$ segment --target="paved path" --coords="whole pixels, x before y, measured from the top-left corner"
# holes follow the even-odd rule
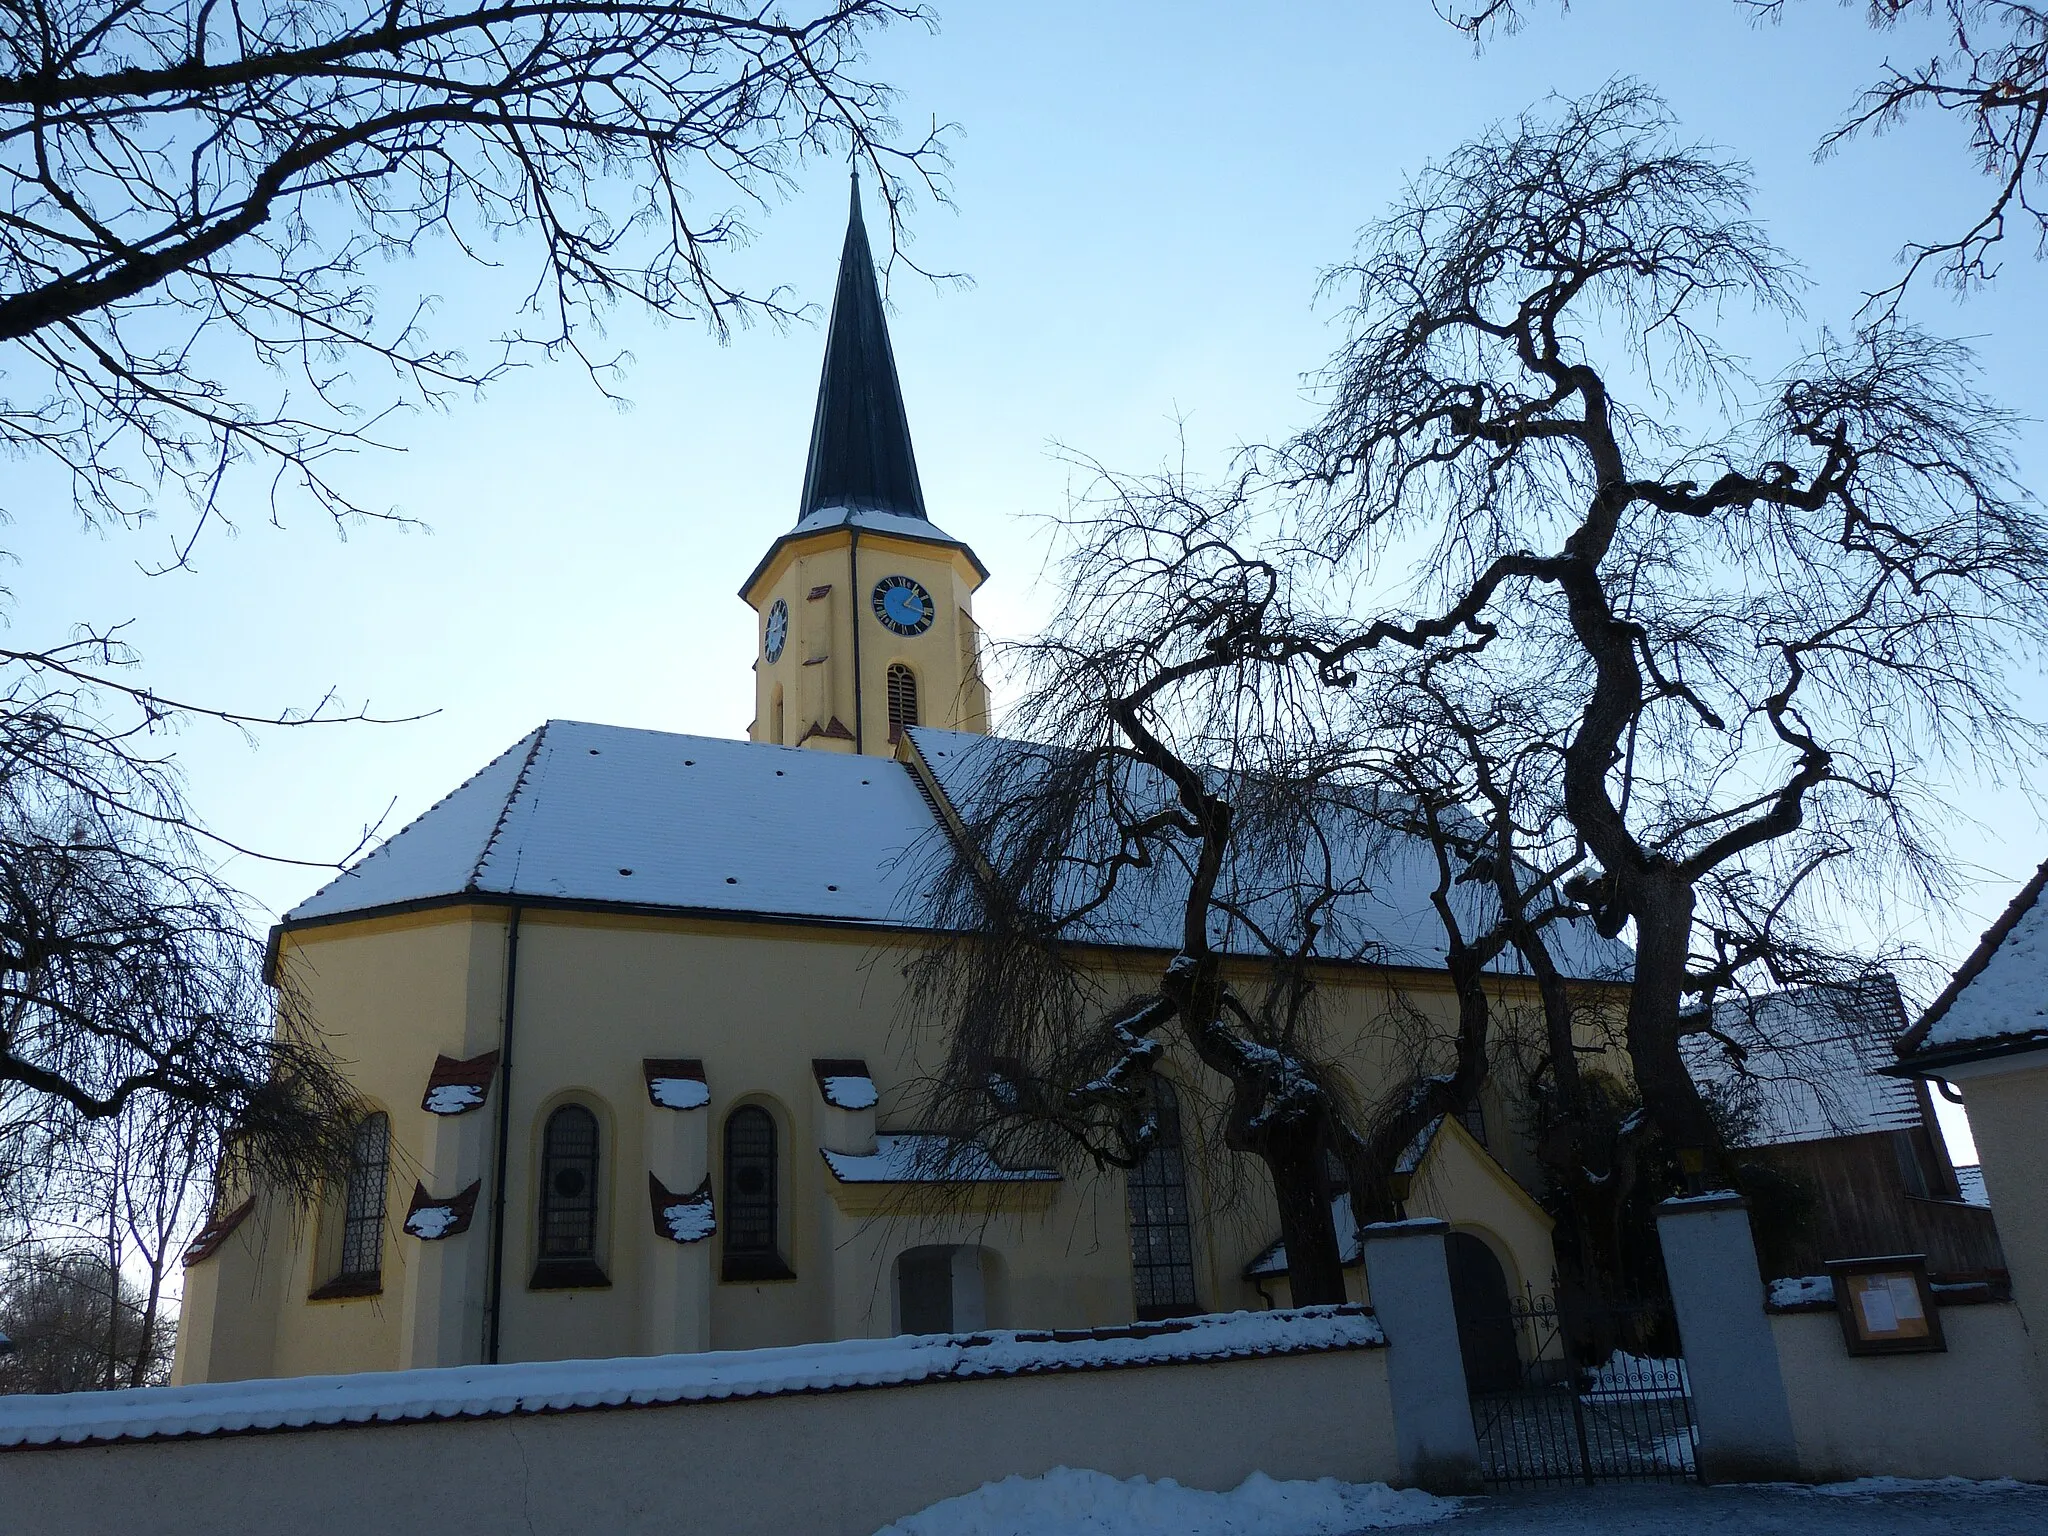
[[[1423,1528],[1451,1536],[1686,1536],[2048,1536],[2048,1486],[2028,1485],[2014,1490],[1962,1483],[1952,1488],[1876,1494],[1761,1486],[1627,1485],[1553,1492],[1511,1494],[1471,1500],[1466,1510],[1442,1525]]]

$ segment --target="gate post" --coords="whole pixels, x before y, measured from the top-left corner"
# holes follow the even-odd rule
[[[1698,1436],[1698,1466],[1703,1482],[1762,1481],[1797,1478],[1798,1465],[1789,1405],[1776,1347],[1764,1306],[1764,1293],[1745,1198],[1726,1192],[1664,1201],[1657,1210],[1657,1225],[1693,1400]]]
[[[1480,1463],[1445,1255],[1446,1222],[1432,1217],[1365,1225],[1361,1230],[1370,1301],[1388,1341],[1388,1372],[1401,1474],[1405,1481],[1435,1491],[1469,1491],[1480,1484]]]

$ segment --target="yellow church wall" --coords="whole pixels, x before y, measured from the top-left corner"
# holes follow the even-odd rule
[[[306,1299],[326,1279],[337,1250],[333,1204],[295,1225],[285,1213],[273,1213],[271,1243],[286,1247],[283,1254],[266,1254],[266,1263],[283,1262],[272,1371],[289,1376],[333,1369],[337,1358],[360,1362],[356,1369],[393,1369],[408,1364],[403,1348],[403,1301],[408,1264],[421,1258],[421,1244],[399,1232],[416,1180],[431,1172],[424,1155],[432,1119],[420,1104],[436,1055],[466,1058],[495,1048],[503,943],[503,918],[428,915],[314,930],[288,944],[279,960],[280,985],[297,990],[366,1101],[390,1117],[390,1163],[380,1295],[317,1301]],[[432,1194],[454,1195],[429,1179]]]
[[[764,922],[527,909],[520,919],[500,1357],[509,1360],[632,1354],[652,1348],[738,1348],[894,1332],[894,1259],[924,1243],[971,1244],[987,1250],[987,1326],[1087,1326],[1130,1321],[1134,1306],[1121,1175],[1004,1188],[998,1207],[934,1211],[905,1202],[924,1190],[836,1184],[818,1149],[848,1135],[848,1116],[823,1105],[811,1068],[814,1057],[864,1058],[882,1095],[874,1120],[882,1132],[913,1130],[905,1097],[935,1039],[902,1016],[903,965],[920,950],[917,937]],[[276,1278],[267,1295],[220,1296],[204,1329],[243,1341],[191,1366],[191,1379],[449,1364],[479,1359],[498,1083],[484,1108],[455,1118],[425,1115],[419,1103],[436,1054],[467,1058],[500,1046],[507,911],[479,904],[303,929],[285,935],[280,960],[366,1096],[392,1117],[392,1163],[381,1296],[314,1302],[324,1242],[318,1225],[274,1224],[262,1269]],[[718,1280],[717,1238],[682,1251],[652,1229],[647,1170],[669,1128],[688,1122],[695,1177],[707,1172],[722,1203],[723,1123],[743,1101],[766,1105],[778,1126],[782,1228],[793,1281],[728,1283]],[[538,1174],[545,1117],[569,1099],[590,1106],[601,1122],[599,1259],[610,1289],[528,1290],[537,1246]],[[1212,1311],[1285,1302],[1285,1283],[1259,1291],[1241,1271],[1278,1231],[1271,1196],[1258,1165],[1191,1144],[1188,1165],[1199,1300]],[[1450,1023],[1454,1003],[1429,974],[1325,967],[1321,1028],[1364,1101],[1403,1052],[1386,1025],[1395,1005]],[[1418,1184],[1415,1208],[1498,1237],[1514,1283],[1548,1276],[1542,1214],[1504,1194],[1498,1171],[1474,1148]],[[469,1234],[428,1245],[399,1230],[416,1177],[445,1199],[481,1170],[486,1189]],[[707,1109],[676,1112],[649,1103],[641,1064],[645,1058],[700,1058],[711,1100]],[[1102,950],[1090,956],[1108,994],[1148,984],[1158,958]],[[1164,1070],[1199,1095],[1202,1069],[1170,1052]],[[194,1302],[213,1284],[218,1258],[194,1269]]]

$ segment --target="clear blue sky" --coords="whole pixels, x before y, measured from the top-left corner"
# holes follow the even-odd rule
[[[1300,377],[1323,360],[1334,334],[1311,302],[1315,280],[1414,169],[1493,119],[1625,72],[1661,88],[1692,135],[1726,145],[1756,167],[1757,213],[1816,278],[1810,320],[1844,326],[1862,291],[1888,283],[1906,237],[1955,229],[1984,194],[1953,125],[1928,118],[1815,165],[1811,150],[1884,56],[1922,52],[1911,33],[1873,37],[1856,7],[1796,2],[1783,25],[1755,29],[1728,0],[1582,0],[1477,54],[1420,0],[1255,6],[1155,0],[1015,6],[940,0],[938,33],[902,30],[878,41],[875,72],[902,85],[904,122],[954,121],[954,208],[920,207],[912,225],[919,262],[973,277],[964,292],[897,275],[893,332],[929,508],[996,572],[979,609],[994,634],[1028,633],[1046,604],[1036,581],[1046,538],[1032,518],[1059,510],[1067,473],[1048,450],[1060,442],[1124,468],[1147,469],[1174,451],[1181,422],[1197,465],[1308,418]],[[176,741],[204,815],[234,839],[302,859],[336,858],[391,805],[392,830],[542,719],[557,716],[722,735],[742,734],[751,712],[752,621],[734,590],[770,540],[793,521],[822,342],[819,326],[744,332],[730,345],[624,313],[610,338],[635,356],[620,412],[570,365],[529,370],[477,401],[395,424],[404,452],[363,456],[343,474],[359,498],[424,520],[431,533],[369,526],[340,541],[316,511],[298,509],[281,532],[248,504],[239,536],[204,543],[191,573],[145,579],[173,528],[81,536],[56,493],[35,512],[33,467],[15,471],[14,635],[48,641],[79,620],[130,620],[157,688],[250,710],[309,702],[328,687],[389,713],[440,712],[423,724],[269,733],[253,752],[228,732],[195,728]],[[2016,241],[1999,290],[1959,306],[1930,295],[1917,308],[1928,323],[1979,338],[1990,390],[2033,416],[2048,410],[2048,272]],[[737,272],[826,304],[845,217],[843,168],[818,164],[800,195],[766,215]],[[1988,806],[1996,830],[1966,841],[1985,878],[1968,910],[1926,918],[1926,941],[1958,957],[2048,846],[2034,814],[2016,799]],[[391,272],[390,286],[442,292],[451,333],[487,338],[512,290],[431,253]],[[320,884],[319,873],[241,861],[232,873],[272,912]],[[1767,371],[1785,335],[1743,335]]]

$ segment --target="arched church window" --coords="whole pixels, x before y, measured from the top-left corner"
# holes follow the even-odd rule
[[[581,1104],[565,1104],[548,1115],[543,1134],[539,1213],[539,1255],[531,1286],[537,1289],[559,1289],[609,1285],[597,1261],[599,1193],[600,1129],[596,1114]]]
[[[724,1133],[724,1176],[722,1278],[731,1282],[794,1278],[779,1248],[777,1133],[773,1116],[759,1105],[743,1105],[728,1115]]]
[[[785,726],[785,709],[783,689],[778,685],[774,690],[772,698],[771,725],[771,741],[777,745],[787,745]]]
[[[369,1115],[357,1126],[352,1142],[345,1218],[343,1232],[341,1274],[348,1277],[376,1279],[380,1275],[388,1168],[389,1117],[380,1112]]]
[[[348,1172],[338,1211],[340,1231],[338,1250],[328,1249],[331,1278],[312,1293],[315,1300],[376,1294],[381,1288],[381,1267],[389,1162],[389,1120],[383,1112],[367,1115],[355,1128],[351,1140]]]
[[[1200,1312],[1195,1286],[1193,1250],[1181,1129],[1176,1095],[1164,1078],[1154,1078],[1154,1109],[1157,1116],[1157,1135],[1145,1160],[1127,1173],[1127,1195],[1138,1320],[1146,1321]]]
[[[886,680],[888,716],[891,740],[896,740],[902,730],[920,724],[917,680],[911,669],[902,663],[893,663],[887,668]]]

